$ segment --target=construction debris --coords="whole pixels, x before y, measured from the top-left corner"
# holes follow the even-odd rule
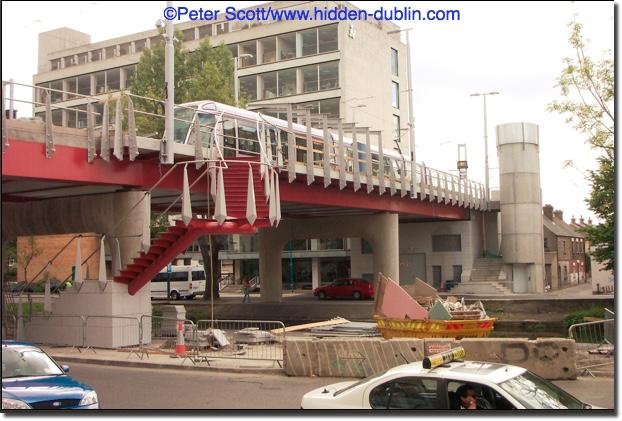
[[[276,340],[273,334],[267,331],[263,330],[258,330],[260,328],[250,327],[235,332],[235,342],[239,344],[255,344],[275,342]]]
[[[279,328],[271,330],[270,333],[277,335],[289,332],[309,329],[317,327],[336,325],[340,324],[349,323],[349,321],[341,317],[337,317],[330,320],[319,322],[303,324],[299,325],[289,326],[285,328]]]
[[[349,336],[356,337],[371,337],[380,336],[376,323],[362,322],[348,322],[348,323],[336,325],[310,328],[309,333],[306,333],[307,336],[324,337],[330,337],[334,336],[345,337]]]

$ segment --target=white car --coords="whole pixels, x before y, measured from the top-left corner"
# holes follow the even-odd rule
[[[451,410],[468,409],[471,398],[474,402],[471,409],[511,410],[516,409],[586,409],[597,408],[582,402],[558,387],[521,367],[496,363],[465,361],[450,361],[446,359],[434,367],[424,361],[398,366],[359,381],[341,382],[316,389],[304,395],[301,404],[301,409],[400,409],[423,410]]]

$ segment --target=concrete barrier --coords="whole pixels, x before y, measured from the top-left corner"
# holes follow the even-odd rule
[[[424,343],[422,339],[404,339],[386,340],[379,338],[331,338],[321,339],[295,338],[287,337],[284,348],[284,369],[286,374],[292,376],[349,377],[365,377],[380,371],[409,362],[420,361],[423,357],[423,347]]]
[[[575,344],[573,340],[562,338],[543,338],[535,340],[529,340],[525,338],[472,338],[460,340],[448,339],[427,339],[405,338],[386,340],[382,338],[304,338],[288,337],[284,347],[284,369],[286,374],[292,376],[344,377],[365,377],[380,371],[409,362],[419,361],[425,356],[444,351],[457,346],[464,346],[468,360],[506,363],[523,367],[549,380],[576,379],[575,356]]]

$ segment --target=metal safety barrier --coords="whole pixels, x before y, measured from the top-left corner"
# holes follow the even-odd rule
[[[84,348],[84,333],[85,317],[78,315],[32,315],[29,319],[23,318],[17,320],[18,325],[23,322],[24,329],[23,338],[16,337],[22,339],[28,342],[31,342],[54,346],[71,347],[80,351],[80,348]]]
[[[286,339],[284,323],[277,321],[226,320],[198,320],[196,326],[195,340],[193,344],[193,350],[197,356],[209,362],[209,358],[219,358],[253,360],[263,360],[272,361],[282,367],[284,343]]]
[[[140,346],[141,331],[139,318],[126,316],[85,316],[83,327],[83,347],[95,352],[94,348],[123,348],[127,349],[132,353],[138,353]]]
[[[175,354],[178,332],[178,323],[182,321],[183,325],[184,339],[187,343],[187,350],[192,350],[192,342],[195,336],[196,331],[196,327],[193,321],[186,319],[179,319],[147,315],[143,315],[140,320],[141,331],[141,335],[139,355],[141,359],[145,356],[149,357],[149,353]]]
[[[576,358],[576,366],[577,370],[581,371],[581,375],[590,374],[593,378],[598,374],[603,374],[607,373],[613,369],[615,363],[614,352],[614,335],[615,323],[614,319],[605,319],[605,320],[580,323],[570,326],[568,334],[570,338],[575,340],[577,357]]]

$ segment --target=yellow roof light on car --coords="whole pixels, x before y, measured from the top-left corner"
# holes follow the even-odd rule
[[[422,363],[424,369],[431,369],[448,363],[455,360],[463,360],[466,354],[463,347],[458,347],[450,350],[429,356],[424,358]]]

